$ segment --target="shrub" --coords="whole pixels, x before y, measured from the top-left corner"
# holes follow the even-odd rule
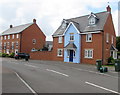
[[[9,53],[8,55],[7,53],[5,57],[9,57]]]
[[[6,53],[2,53],[2,57],[6,57],[8,55]]]
[[[0,53],[0,57],[2,57],[2,53]]]
[[[14,58],[15,53],[11,53],[9,56],[9,57]]]
[[[113,63],[115,63],[115,61],[113,57],[109,57],[108,60],[108,64]]]
[[[48,48],[47,47],[43,47],[42,51],[48,51]]]

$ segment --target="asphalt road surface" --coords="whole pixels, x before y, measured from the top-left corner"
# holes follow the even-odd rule
[[[35,61],[29,60],[31,61],[27,62],[23,60],[18,60],[7,58],[9,59],[6,58],[2,59],[2,93],[33,93],[33,95],[38,95],[41,93],[74,93],[73,95],[75,95],[75,93],[79,93],[78,95],[83,95],[83,93],[86,95],[88,92],[88,94],[93,93],[96,95],[98,95],[98,93],[103,93],[103,95],[106,95],[110,93],[110,95],[120,95],[120,93],[118,90],[118,73],[113,71],[110,71],[104,74],[105,73],[99,73],[96,69],[94,65],[75,64],[49,61]]]

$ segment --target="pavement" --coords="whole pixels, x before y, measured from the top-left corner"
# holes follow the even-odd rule
[[[98,72],[95,65],[85,64],[77,64],[67,63],[55,61],[51,61],[33,60],[29,60],[29,62],[27,62],[24,60],[17,60],[9,58],[3,58],[2,65],[3,63],[3,82],[2,80],[3,86],[3,93],[32,93],[32,92],[20,79],[16,74],[17,73],[20,77],[26,81],[26,82],[35,92],[40,93],[106,93],[102,95],[107,95],[107,93],[109,93],[113,92],[118,93],[118,77],[119,79],[118,73],[114,71],[114,67],[109,67],[108,69],[110,70],[106,73],[102,73]],[[97,95],[99,94],[94,94]]]

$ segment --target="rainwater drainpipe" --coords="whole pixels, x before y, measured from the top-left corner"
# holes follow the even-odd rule
[[[20,34],[20,51],[18,52],[22,52],[21,51],[22,45],[21,47],[22,43],[22,31]]]
[[[104,62],[104,31],[102,29],[102,65]]]

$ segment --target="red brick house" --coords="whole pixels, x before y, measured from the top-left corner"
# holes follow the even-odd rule
[[[111,55],[115,60],[117,57],[117,49],[115,48],[116,46],[116,36],[114,27],[112,19],[111,9],[109,5],[108,4],[107,11],[102,12],[98,13],[92,13],[88,15],[78,17],[69,19],[64,19],[62,23],[53,35],[53,60],[63,61],[65,62],[82,63],[95,64],[97,59],[102,59],[103,63],[103,64],[107,64],[107,60]]]
[[[30,50],[43,48],[43,45],[44,47],[46,37],[42,31],[36,23],[36,19],[33,19],[33,23],[30,23],[26,24],[13,27],[14,26],[10,25],[10,28],[3,32],[0,36],[1,41],[0,46],[0,50],[4,53],[8,53],[8,54],[13,52],[15,53],[20,52],[29,53],[32,51]]]

